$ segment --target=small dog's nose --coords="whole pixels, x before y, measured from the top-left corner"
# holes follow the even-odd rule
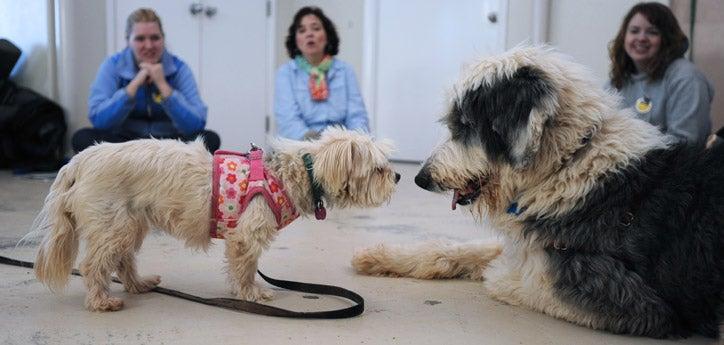
[[[398,183],[400,181],[401,175],[399,173],[395,172],[395,183]]]
[[[432,180],[431,174],[427,171],[429,170],[423,168],[415,177],[414,182],[415,180],[415,184],[421,188],[428,190],[431,184]]]

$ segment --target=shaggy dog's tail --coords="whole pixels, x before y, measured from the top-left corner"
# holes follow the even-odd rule
[[[446,279],[457,278],[477,280],[482,280],[482,274],[488,263],[500,254],[502,250],[501,245],[495,241],[487,243],[451,244],[436,241],[413,246],[389,246],[381,245],[356,252],[352,260],[352,265],[358,273],[380,276],[409,277],[421,279]]]
[[[68,198],[72,193],[71,189],[75,181],[78,163],[72,160],[61,169],[51,187],[43,208],[33,223],[33,232],[45,234],[39,247],[34,268],[36,277],[53,291],[57,291],[63,288],[67,283],[78,251],[79,241],[79,235],[75,228],[73,219],[68,207]]]

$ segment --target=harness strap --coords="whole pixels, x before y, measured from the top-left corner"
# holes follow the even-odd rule
[[[262,149],[252,144],[252,149],[247,153],[219,150],[215,152],[213,158],[210,237],[224,239],[227,233],[237,231],[241,214],[245,212],[248,205],[253,198],[261,194],[275,217],[278,231],[300,216],[284,187],[283,182],[268,171],[264,165],[264,154]]]
[[[261,180],[265,180],[265,170],[263,166],[263,162],[262,159],[263,155],[263,151],[259,149],[252,149],[248,154],[249,161],[250,167],[249,178],[249,182]]]
[[[205,298],[170,289],[155,286],[151,291],[203,304],[237,311],[277,317],[309,319],[336,319],[356,317],[364,312],[364,299],[358,294],[350,290],[335,286],[273,279],[265,275],[260,271],[256,272],[271,285],[290,290],[309,293],[330,295],[345,298],[357,304],[346,308],[326,311],[306,312],[293,311],[249,301],[229,298]],[[34,267],[34,263],[0,256],[0,263],[8,265],[30,268]],[[77,269],[72,269],[72,275],[82,276]],[[116,283],[122,282],[114,276],[111,280]]]

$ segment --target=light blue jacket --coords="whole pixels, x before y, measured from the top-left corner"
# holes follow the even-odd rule
[[[341,125],[349,129],[369,131],[367,114],[354,72],[350,66],[335,58],[326,76],[329,90],[329,95],[326,101],[313,101],[308,87],[309,74],[297,66],[295,61],[291,60],[280,67],[276,75],[274,103],[274,109],[278,134],[283,137],[297,140],[301,140],[306,132],[310,130],[321,131],[329,125]]]
[[[90,121],[95,128],[112,130],[143,137],[152,136],[160,138],[195,134],[204,129],[207,115],[207,108],[200,97],[190,68],[182,61],[166,51],[162,55],[161,61],[166,79],[173,91],[165,100],[152,96],[160,94],[155,85],[149,84],[139,87],[134,99],[129,97],[125,88],[138,72],[131,48],[127,48],[108,58],[103,62],[91,87],[88,101]]]

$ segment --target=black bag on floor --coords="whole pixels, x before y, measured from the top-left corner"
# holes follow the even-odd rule
[[[9,79],[10,72],[20,58],[21,50],[9,40],[0,39],[0,168],[12,168],[22,172],[27,171],[50,171],[57,170],[63,163],[64,151],[63,147],[65,135],[67,128],[63,111],[59,105],[34,91],[30,89],[18,86]]]
[[[21,55],[21,50],[14,44],[10,41],[6,39],[2,38],[0,41],[0,80],[4,80],[9,79],[10,74],[15,65],[19,59]]]
[[[64,150],[64,140],[67,129],[63,110],[59,105],[34,91],[17,85],[9,80],[0,80],[0,168],[11,168],[23,171],[51,171],[56,170],[63,164]]]

